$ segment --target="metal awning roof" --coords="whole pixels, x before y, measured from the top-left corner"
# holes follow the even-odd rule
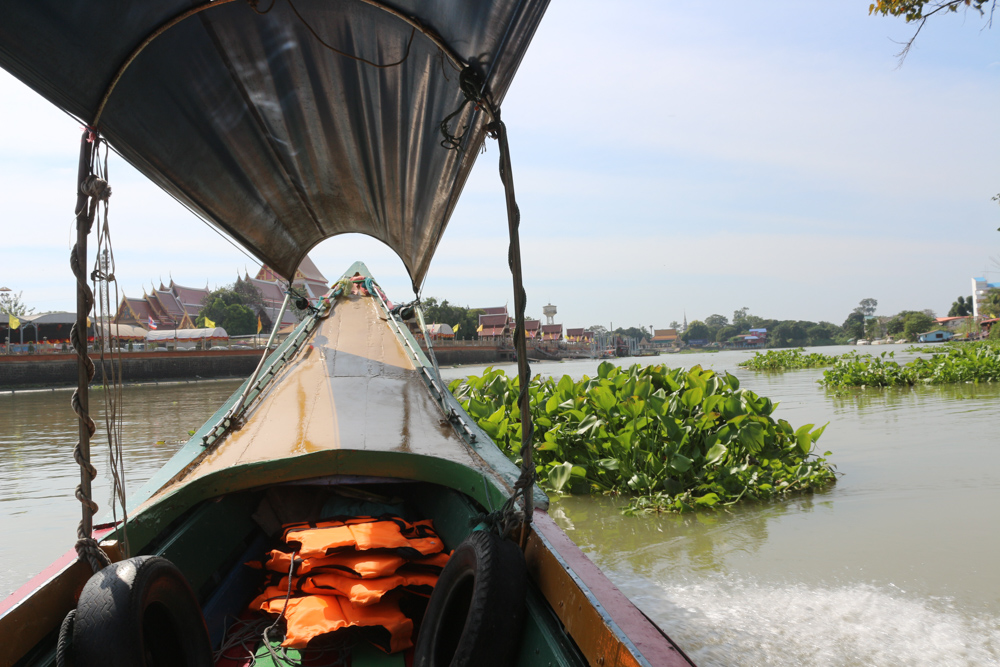
[[[353,231],[382,240],[401,257],[415,286],[422,281],[485,136],[484,114],[469,104],[449,124],[454,135],[468,125],[460,151],[443,149],[439,125],[464,102],[457,71],[443,49],[478,72],[499,105],[547,5],[547,0],[394,0],[390,6],[375,0],[275,0],[273,4],[224,0],[204,4],[185,0],[122,4],[63,0],[6,3],[0,25],[0,66],[86,125],[92,125],[115,76],[142,42],[170,21],[203,4],[208,8],[180,21],[152,40],[120,75],[95,126],[126,160],[196,213],[230,234],[281,275],[291,277],[309,249],[326,238]]]

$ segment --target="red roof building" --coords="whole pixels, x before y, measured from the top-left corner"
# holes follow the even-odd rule
[[[541,324],[540,320],[525,320],[525,337],[529,340],[540,339],[541,335]]]
[[[209,288],[192,288],[178,285],[171,279],[169,288],[160,288],[169,291],[174,294],[181,303],[185,311],[192,320],[196,319],[201,310],[206,304],[205,302],[210,293]]]
[[[566,340],[573,342],[593,342],[594,338],[593,332],[583,328],[566,329]]]
[[[303,290],[310,301],[317,299],[329,292],[329,285],[327,280],[307,255],[302,261],[292,281],[292,285]],[[286,283],[285,279],[266,265],[262,265],[254,280],[282,284]]]
[[[508,316],[504,313],[499,314],[485,314],[479,316],[479,325],[477,332],[479,339],[484,340],[493,340],[506,337],[510,335],[510,331],[508,325]]]
[[[542,340],[549,341],[559,341],[563,340],[563,324],[547,324],[541,326],[542,332]]]

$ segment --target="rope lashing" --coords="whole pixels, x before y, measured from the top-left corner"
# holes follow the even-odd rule
[[[440,131],[443,137],[441,143],[442,147],[451,150],[462,150],[461,141],[465,136],[467,125],[457,129],[455,134],[451,133],[449,125],[451,120],[462,113],[470,102],[477,107],[486,105],[491,116],[495,115],[490,101],[485,92],[485,84],[477,69],[472,66],[464,66],[459,75],[459,86],[464,98],[457,109],[443,119],[440,124]]]
[[[95,368],[87,353],[87,317],[94,304],[93,292],[87,282],[86,264],[87,252],[87,238],[93,225],[99,201],[106,201],[112,192],[105,181],[93,177],[93,157],[101,138],[88,128],[82,137],[78,177],[78,192],[76,210],[77,240],[70,258],[70,264],[77,283],[77,318],[70,332],[71,343],[78,357],[78,385],[72,396],[71,405],[79,420],[79,437],[72,456],[81,469],[81,478],[74,495],[82,505],[82,517],[77,529],[76,550],[80,559],[88,562],[95,573],[111,562],[92,536],[93,524],[92,519],[98,508],[91,496],[91,485],[98,472],[90,462],[90,441],[96,431],[96,425],[90,416],[88,387],[95,374]]]
[[[515,309],[515,319],[514,344],[517,355],[519,388],[518,402],[521,415],[522,433],[521,455],[522,459],[521,473],[514,487],[522,492],[525,510],[525,529],[532,519],[535,472],[533,461],[533,426],[531,417],[529,388],[531,376],[527,355],[525,320],[526,296],[523,281],[519,236],[520,212],[516,202],[509,146],[506,128],[500,116],[500,112],[497,108],[492,114],[492,122],[486,127],[490,136],[496,138],[500,149],[499,172],[504,186],[508,217],[509,236],[510,240],[508,260],[513,282]],[[522,534],[522,544],[526,538],[526,529]]]

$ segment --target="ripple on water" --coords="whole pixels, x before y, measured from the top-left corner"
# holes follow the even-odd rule
[[[918,665],[976,666],[1000,664],[1000,617],[990,615],[975,616],[957,609],[949,599],[914,597],[897,588],[855,584],[838,587],[812,587],[802,584],[775,585],[721,576],[665,586],[655,593],[647,588],[626,592],[657,621],[700,667],[739,665],[887,666]]]

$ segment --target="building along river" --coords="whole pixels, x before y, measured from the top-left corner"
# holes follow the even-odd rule
[[[674,366],[700,365],[739,376],[744,387],[781,403],[775,415],[796,425],[830,423],[818,445],[844,474],[830,491],[789,500],[686,515],[622,517],[615,499],[582,497],[557,498],[549,511],[600,567],[700,665],[981,665],[1000,663],[1000,434],[997,427],[1000,385],[960,385],[911,389],[857,390],[840,396],[817,385],[821,368],[764,375],[736,367],[748,352],[729,351],[617,362],[659,362]],[[67,391],[0,394],[0,516],[6,538],[0,548],[0,594],[7,594],[72,545],[79,509],[71,494],[79,475],[71,454],[76,426]],[[222,381],[126,388],[125,435],[129,490],[138,488],[238,385]],[[533,365],[536,374],[596,375],[597,360]],[[97,498],[108,506],[105,454],[95,458],[102,473]],[[445,380],[481,373],[482,367],[442,368]],[[894,345],[891,349],[902,362],[915,356]],[[854,348],[817,348],[828,355]]]

